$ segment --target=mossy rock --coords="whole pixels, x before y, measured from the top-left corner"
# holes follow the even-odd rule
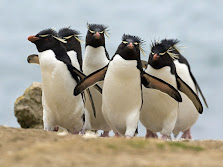
[[[23,95],[18,98],[14,104],[14,113],[16,117],[18,122],[22,128],[43,128],[43,119],[42,121],[43,116],[42,97],[42,87],[41,83],[35,82],[28,88],[27,88]]]

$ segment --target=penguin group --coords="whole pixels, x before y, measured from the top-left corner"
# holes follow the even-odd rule
[[[102,130],[101,137],[108,137],[111,130],[115,133],[115,136],[123,136],[127,138],[131,138],[136,136],[139,120],[146,129],[146,138],[158,138],[157,132],[161,134],[161,138],[165,140],[171,139],[172,133],[176,138],[180,132],[184,133],[181,138],[188,139],[192,138],[190,129],[195,123],[200,115],[203,111],[203,106],[197,94],[200,94],[206,106],[208,107],[207,103],[196,80],[191,71],[190,66],[186,58],[182,56],[177,46],[179,42],[177,39],[166,39],[152,42],[148,61],[141,60],[140,53],[145,54],[142,47],[145,43],[140,37],[132,35],[124,34],[120,42],[114,55],[110,58],[106,49],[105,40],[108,35],[108,27],[100,24],[87,24],[87,33],[85,43],[85,53],[83,59],[81,45],[80,32],[69,27],[60,29],[58,32],[52,29],[41,30],[38,34],[27,37],[29,41],[35,44],[39,54],[33,54],[27,57],[28,63],[40,64],[42,80],[42,94],[43,116],[44,129],[48,131],[58,131],[59,127],[63,127],[69,132],[73,134],[84,134],[88,131],[95,131]]]

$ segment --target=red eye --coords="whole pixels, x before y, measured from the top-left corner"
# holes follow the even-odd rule
[[[46,42],[48,39],[49,38],[45,38]]]

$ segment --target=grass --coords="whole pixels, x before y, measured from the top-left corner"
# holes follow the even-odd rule
[[[168,142],[168,145],[172,148],[181,148],[182,149],[196,151],[201,151],[205,149],[197,145],[196,146],[187,144],[180,142]]]

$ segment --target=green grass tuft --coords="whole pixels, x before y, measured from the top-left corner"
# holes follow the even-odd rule
[[[130,140],[126,143],[133,148],[140,149],[141,149],[145,148],[146,144],[146,141],[142,140],[140,141]]]
[[[187,144],[180,142],[168,142],[168,145],[173,148],[179,148],[188,150],[197,151],[201,151],[205,149],[199,146],[195,146]]]
[[[166,146],[165,145],[164,143],[157,143],[156,145],[158,149],[164,150]]]

